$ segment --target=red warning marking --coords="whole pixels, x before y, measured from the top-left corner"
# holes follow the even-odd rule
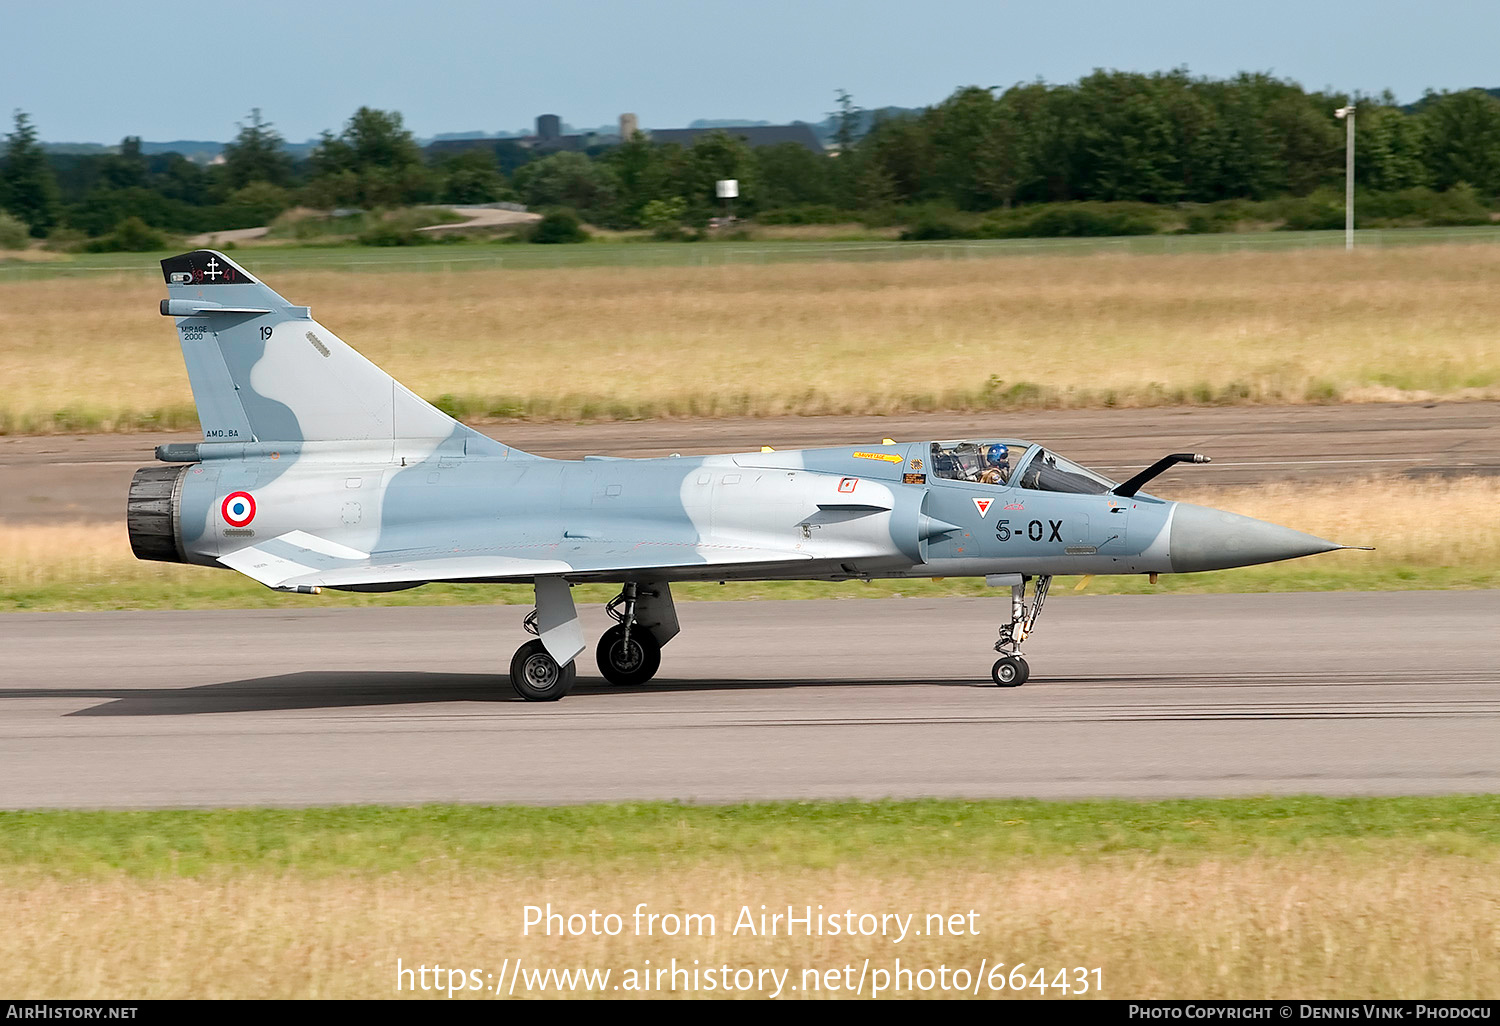
[[[838,487],[838,491],[842,493],[850,493],[854,492],[859,480],[858,478],[849,478],[847,477],[842,479]]]
[[[248,492],[240,491],[229,495],[222,501],[221,510],[224,521],[232,527],[243,527],[252,522],[256,514],[256,502]]]
[[[994,500],[990,498],[978,498],[976,497],[972,499],[982,519],[987,518],[987,513]]]

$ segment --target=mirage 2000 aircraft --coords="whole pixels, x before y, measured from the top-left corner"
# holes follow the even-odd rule
[[[1121,484],[1100,476],[1042,445],[1010,437],[895,443],[682,458],[554,460],[522,452],[460,424],[414,394],[222,253],[201,250],[161,261],[168,292],[160,313],[175,319],[204,441],[157,447],[158,465],[137,470],[129,490],[126,522],[138,558],[230,568],[280,592],[390,591],[436,582],[531,582],[537,602],[524,627],[536,637],[519,648],[510,664],[512,686],[527,700],[557,700],[569,692],[586,642],[569,589],[587,581],[621,585],[607,611],[617,623],[597,643],[597,666],[611,684],[632,685],[650,681],[679,626],[669,586],[674,582],[976,577],[1011,591],[991,678],[1003,687],[1024,684],[1030,672],[1021,652],[1056,574],[1156,574],[1204,571],[1281,560],[1348,547],[1252,518],[1158,498],[1140,489],[1175,462],[1209,462],[1202,454],[1171,454]]]

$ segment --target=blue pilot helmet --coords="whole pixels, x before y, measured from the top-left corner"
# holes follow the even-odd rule
[[[1006,445],[997,443],[990,446],[987,452],[987,458],[992,465],[999,465],[1008,461],[1009,450]]]

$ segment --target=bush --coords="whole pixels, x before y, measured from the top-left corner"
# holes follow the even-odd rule
[[[990,216],[983,225],[983,235],[995,238],[1033,238],[1126,236],[1155,234],[1159,228],[1157,211],[1144,204],[1071,203],[1050,205],[1033,212],[1024,209]]]
[[[1443,192],[1436,192],[1428,188],[1420,187],[1392,192],[1357,192],[1355,202],[1356,222],[1362,227],[1454,226],[1489,224],[1491,220],[1489,209],[1480,201],[1473,187],[1461,184]]]
[[[832,206],[820,204],[806,204],[762,212],[755,217],[758,222],[765,225],[813,225],[845,223],[854,219],[855,215]]]
[[[958,216],[957,208],[950,203],[940,202],[927,202],[918,204],[884,204],[857,212],[853,217],[869,228],[906,227],[931,218],[952,220]]]
[[[1276,228],[1288,230],[1337,230],[1344,226],[1344,196],[1342,188],[1324,186],[1305,196],[1286,196],[1260,201],[1234,199],[1205,204],[1149,204],[1137,202],[1073,202],[1038,204],[989,212],[980,218],[937,203],[889,208],[863,214],[866,224],[873,224],[872,214],[899,216],[906,226],[900,237],[905,240],[996,239],[1123,236],[1215,233]],[[1485,225],[1495,222],[1490,210],[1473,188],[1462,184],[1440,193],[1424,187],[1388,192],[1359,191],[1354,208],[1360,228]]]
[[[1233,231],[1237,220],[1233,214],[1226,209],[1215,207],[1207,209],[1193,211],[1187,215],[1184,230],[1188,234],[1201,234],[1220,233]]]
[[[1189,234],[1221,233],[1269,228],[1278,218],[1271,210],[1269,202],[1241,199],[1230,199],[1201,205],[1187,204],[1182,207],[1180,212],[1185,214],[1184,223],[1178,232]]]
[[[1288,198],[1273,203],[1273,208],[1283,219],[1282,230],[1330,230],[1343,228],[1345,220],[1344,198],[1341,192],[1325,187],[1316,190],[1306,197]]]
[[[683,237],[682,221],[686,214],[687,204],[683,198],[675,196],[665,200],[657,199],[647,202],[642,209],[640,219],[644,227],[651,229],[655,238],[662,241],[673,241]]]
[[[364,222],[368,226],[355,236],[358,244],[376,246],[411,246],[458,241],[458,235],[418,231],[427,226],[453,223],[462,219],[454,211],[441,207],[415,207],[394,210],[382,213],[356,215],[346,220],[355,225]]]
[[[927,241],[980,238],[982,235],[976,226],[966,223],[955,216],[932,212],[923,212],[901,233],[900,238],[907,241]]]
[[[535,226],[530,233],[529,241],[533,243],[547,244],[580,243],[588,240],[590,236],[584,229],[576,213],[566,207],[549,211]]]
[[[1460,183],[1445,192],[1436,194],[1433,198],[1429,224],[1444,226],[1479,225],[1492,223],[1491,212],[1480,200],[1474,188],[1465,183]]]
[[[88,239],[87,234],[77,228],[69,227],[55,227],[48,233],[45,248],[50,251],[63,252],[84,252]]]
[[[164,234],[149,227],[141,218],[132,216],[120,221],[112,233],[90,241],[85,248],[88,252],[143,252],[161,250],[167,248],[167,240]]]
[[[430,233],[425,235],[406,225],[393,221],[381,220],[355,237],[360,245],[375,246],[408,246],[421,245],[430,240]]]
[[[266,182],[256,181],[234,192],[223,206],[224,216],[237,220],[247,220],[252,222],[250,228],[268,224],[292,205],[292,197],[288,190]]]
[[[297,207],[284,212],[272,221],[267,238],[277,239],[284,238],[302,241],[324,240],[332,237],[345,236],[354,237],[367,230],[378,222],[379,218],[362,211],[335,216],[330,212],[319,211],[304,207]]]
[[[27,248],[30,242],[30,230],[27,224],[7,212],[0,210],[0,250],[18,250]]]

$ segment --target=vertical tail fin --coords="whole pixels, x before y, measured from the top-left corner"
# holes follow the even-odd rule
[[[388,442],[442,441],[466,433],[470,447],[505,449],[484,436],[469,430],[410,391],[311,318],[309,307],[294,306],[222,253],[200,250],[161,261],[169,297],[161,305],[162,315],[175,317],[191,385],[206,440],[298,443],[335,441]]]

